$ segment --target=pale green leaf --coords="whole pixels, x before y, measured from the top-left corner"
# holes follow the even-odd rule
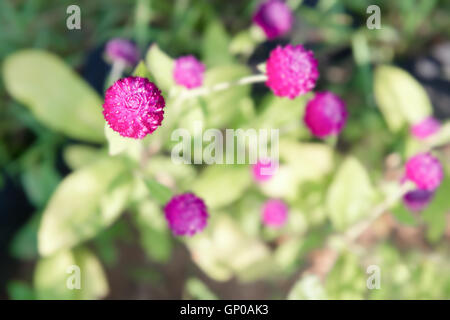
[[[226,31],[223,25],[219,21],[221,20],[213,20],[208,26],[205,33],[203,37],[202,50],[204,63],[208,66],[215,66],[224,64],[228,64],[233,62],[233,58],[229,50],[229,45],[230,41],[229,36]]]
[[[125,173],[125,165],[122,160],[113,158],[100,160],[73,173],[66,177],[58,187],[49,202],[44,212],[38,234],[38,243],[39,251],[42,255],[46,256],[62,249],[71,247],[94,236],[103,229],[112,224],[124,208],[131,188],[131,180]]]
[[[173,75],[174,61],[165,53],[161,50],[157,44],[153,44],[147,52],[145,60],[147,66],[149,71],[156,83],[159,88],[164,91],[169,91],[174,85]]]
[[[419,122],[431,114],[432,110],[431,103],[427,94],[422,85],[407,72],[397,67],[388,65],[382,65],[377,67],[375,71],[374,90],[376,101],[391,131],[397,131],[407,124],[411,125]]]
[[[288,295],[287,300],[322,300],[327,299],[326,291],[323,286],[319,277],[313,274],[304,275],[300,280],[296,282],[291,290]]]
[[[94,142],[104,142],[103,128],[104,120],[101,112],[102,100],[89,85],[74,72],[58,57],[48,52],[37,50],[24,50],[7,57],[3,65],[3,76],[7,91],[16,99],[31,109],[36,118],[47,126],[72,138]]]
[[[230,204],[240,198],[244,193],[246,189],[250,186],[251,182],[250,172],[248,166],[238,166],[238,167],[227,165],[214,165],[206,167],[196,180],[192,184],[192,190],[205,201],[207,206],[212,209],[222,207]]]
[[[149,258],[159,262],[166,262],[170,257],[172,246],[172,237],[167,226],[167,223],[164,217],[164,214],[159,207],[155,205],[152,201],[147,200],[140,203],[137,209],[136,222],[139,232],[140,244]]]
[[[375,199],[375,192],[366,169],[362,165],[356,158],[349,157],[342,163],[335,176],[328,190],[326,198],[326,206],[328,213],[330,219],[336,229],[341,231],[352,225],[362,218],[368,215]]]
[[[74,250],[61,251],[52,256],[43,258],[39,260],[36,266],[34,274],[34,286],[37,299],[55,299],[59,300],[64,299],[95,299],[103,297],[108,293],[108,284],[102,267],[96,256],[85,248],[78,248]],[[79,275],[80,289],[73,286],[76,282],[77,275]],[[73,269],[73,265],[79,268],[79,273]]]

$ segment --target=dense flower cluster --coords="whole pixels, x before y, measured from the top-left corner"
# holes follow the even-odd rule
[[[438,132],[440,128],[440,123],[435,118],[431,117],[428,117],[416,124],[411,127],[411,131],[412,135],[419,139],[425,139],[434,134]]]
[[[318,92],[307,104],[304,117],[304,122],[311,132],[314,135],[320,138],[324,138],[331,135],[335,135],[339,134],[345,125],[348,117],[348,111],[347,113],[345,102],[336,95],[330,92]]]
[[[190,89],[202,86],[204,77],[205,65],[199,61],[193,56],[189,55],[176,59],[173,73],[174,79],[176,84],[183,86]]]
[[[165,217],[168,222],[170,228],[175,235],[186,235],[191,236],[198,232],[202,231],[206,227],[208,216],[207,208],[203,200],[192,193],[185,193],[173,197],[166,205],[164,209]]]
[[[253,17],[253,22],[257,25],[263,30],[265,34],[268,39],[273,39],[283,35],[290,31],[292,27],[294,21],[294,17],[292,12],[290,8],[283,2],[279,0],[268,0],[260,5],[256,11]]]
[[[300,95],[307,93],[313,89],[319,76],[318,63],[314,56],[312,51],[307,50],[301,45],[292,46],[291,44],[284,47],[279,46],[272,51],[269,58],[266,63],[266,70],[267,78],[266,85],[273,91],[275,95],[282,97],[287,97],[292,99]]]
[[[429,153],[421,153],[412,157],[407,161],[406,166],[405,178],[415,183],[418,189],[423,190],[432,191],[436,189],[441,183],[443,178],[443,169],[440,161]]]
[[[165,101],[156,85],[145,78],[137,77],[127,77],[117,81],[105,92],[105,101],[103,105],[103,114],[105,119],[111,128],[123,136],[138,139],[144,138],[147,134],[151,134],[162,122],[164,113]]]
[[[285,224],[288,214],[288,208],[284,202],[280,200],[274,199],[270,199],[264,203],[262,210],[262,219],[264,224],[268,226],[278,228]]]

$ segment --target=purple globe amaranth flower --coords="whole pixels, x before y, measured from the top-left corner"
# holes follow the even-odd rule
[[[431,201],[434,195],[434,192],[432,191],[418,189],[406,193],[403,197],[403,202],[406,207],[407,208],[411,211],[416,212],[422,211]]]
[[[139,77],[128,77],[116,81],[112,86],[108,88],[105,94],[105,101],[103,105],[103,114],[105,119],[111,128],[122,136],[138,139],[144,138],[147,134],[151,134],[161,123],[163,119],[165,103],[164,99],[156,85],[145,78]]]
[[[252,172],[254,180],[258,182],[262,182],[270,180],[272,177],[274,172],[272,167],[273,163],[270,159],[259,159],[252,167]]]
[[[319,76],[318,67],[318,63],[314,56],[312,51],[307,50],[300,44],[295,46],[288,45],[284,47],[279,46],[271,51],[269,58],[266,63],[266,70],[267,78],[266,85],[273,91],[275,95],[292,99],[300,95],[307,93],[313,89]]]
[[[419,139],[425,139],[439,131],[440,127],[440,122],[435,119],[436,118],[430,117],[428,117],[423,120],[417,123],[411,127],[411,131],[412,135]]]
[[[420,153],[410,158],[406,163],[405,178],[415,183],[418,189],[424,190],[431,191],[435,190],[441,183],[443,179],[443,169],[440,161],[429,153]]]
[[[204,77],[205,65],[199,61],[193,56],[189,55],[176,59],[173,73],[174,79],[176,84],[183,86],[190,89],[202,86]]]
[[[294,21],[294,17],[292,12],[290,8],[283,2],[279,0],[268,0],[260,5],[256,11],[255,15],[253,17],[253,22],[257,25],[263,30],[266,35],[267,39],[273,39],[283,35],[290,31],[292,27]]]
[[[173,197],[166,205],[164,209],[165,217],[169,224],[170,228],[175,235],[186,235],[191,236],[198,232],[202,231],[206,227],[208,216],[207,208],[203,200],[192,193],[185,193]]]
[[[105,51],[107,58],[113,62],[120,61],[124,62],[126,65],[131,66],[135,65],[139,59],[139,51],[134,43],[126,39],[116,38],[109,41],[106,45]]]
[[[265,202],[262,209],[262,217],[263,223],[267,226],[273,227],[277,228],[282,226],[286,222],[288,213],[288,207],[282,200],[272,199]]]
[[[317,92],[314,97],[307,103],[304,118],[304,122],[312,134],[320,138],[324,138],[331,135],[338,135],[344,127],[348,118],[348,114],[345,102],[336,95],[330,92]]]

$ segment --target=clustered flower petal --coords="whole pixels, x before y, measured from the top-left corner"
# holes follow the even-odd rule
[[[290,8],[283,2],[279,0],[268,0],[260,5],[256,11],[255,15],[253,17],[253,22],[257,25],[263,30],[266,35],[267,39],[273,39],[283,35],[290,31],[292,27],[294,20],[293,14]]]
[[[139,77],[128,77],[116,81],[112,86],[108,88],[105,94],[105,101],[103,105],[103,114],[105,119],[111,128],[122,136],[138,139],[144,138],[147,134],[151,134],[161,123],[163,119],[165,103],[164,99],[156,85],[145,78]]]
[[[202,231],[206,227],[208,216],[207,208],[203,200],[192,193],[185,193],[173,197],[166,205],[164,209],[165,217],[169,224],[170,228],[175,235],[186,235],[191,236],[198,232]]]
[[[269,58],[266,63],[266,70],[267,78],[266,85],[273,91],[275,95],[292,99],[300,95],[307,93],[313,89],[319,76],[318,63],[314,56],[312,51],[307,50],[300,44],[295,46],[288,45],[284,47],[279,46],[271,51]]]
[[[205,65],[199,61],[192,55],[189,55],[176,59],[173,73],[174,79],[176,84],[183,86],[190,89],[202,86],[204,77]]]
[[[277,228],[282,226],[286,222],[288,213],[288,207],[283,201],[275,199],[270,199],[264,203],[262,210],[262,215],[263,223],[268,226]]]
[[[441,183],[443,179],[443,169],[440,161],[429,153],[420,153],[410,158],[406,163],[405,178],[415,183],[418,189],[424,190],[431,191],[435,190]]]
[[[252,167],[252,172],[254,180],[258,182],[262,182],[267,181],[271,179],[274,173],[273,162],[269,159],[259,159]]]
[[[348,116],[345,102],[336,95],[330,92],[319,92],[314,95],[316,96],[308,102],[305,110],[304,121],[312,134],[320,138],[324,138],[331,135],[336,135],[340,133],[345,126]]]
[[[139,51],[134,43],[126,39],[116,38],[109,41],[106,45],[105,51],[107,58],[113,62],[118,61],[123,61],[126,65],[131,66],[135,65],[139,59]]]
[[[425,139],[439,131],[440,127],[440,122],[434,118],[432,117],[428,117],[416,124],[411,127],[411,132],[416,138],[421,139]]]
[[[434,192],[432,191],[418,189],[406,193],[403,197],[403,202],[406,207],[410,210],[414,212],[418,212],[423,210],[430,202],[434,196]]]

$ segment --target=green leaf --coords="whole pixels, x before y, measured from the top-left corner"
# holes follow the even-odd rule
[[[108,151],[109,155],[114,156],[119,154],[123,152],[127,153],[136,159],[138,158],[142,149],[142,140],[140,140],[122,136],[117,132],[110,128],[108,124],[105,124],[105,135],[108,142]]]
[[[139,231],[140,244],[149,258],[159,262],[167,262],[170,257],[172,246],[172,240],[164,215],[161,211],[161,209],[152,202],[147,200],[139,204],[135,221]]]
[[[306,274],[308,275],[303,276],[300,280],[296,282],[291,290],[288,295],[287,300],[322,300],[327,299],[327,295],[319,277],[315,275],[311,274]]]
[[[329,217],[331,221],[336,229],[342,231],[370,213],[370,209],[375,198],[375,193],[368,174],[360,162],[355,158],[349,157],[342,163],[331,184],[328,190],[326,198],[326,205]]]
[[[96,256],[85,248],[78,248],[74,250],[61,251],[54,255],[40,259],[36,266],[34,274],[34,287],[38,299],[96,299],[106,296],[108,292],[108,284],[102,267]],[[68,286],[68,284],[74,284],[74,278],[78,273],[70,267],[75,266],[79,267],[80,283],[80,289]]]
[[[173,74],[174,62],[172,58],[171,58],[160,49],[158,45],[154,44],[149,48],[146,56],[145,61],[149,71],[153,78],[154,78],[157,85],[160,89],[167,92],[175,85],[173,78]]]
[[[250,172],[248,166],[240,166],[236,167],[229,165],[215,165],[206,167],[196,180],[192,183],[192,190],[200,197],[204,199],[208,207],[212,209],[222,207],[230,204],[240,198],[244,193],[246,189],[250,186],[251,182]]]
[[[444,180],[436,191],[434,196],[431,202],[424,210],[421,215],[427,226],[426,235],[427,239],[431,242],[434,243],[440,240],[445,232],[446,224],[446,215],[450,210],[450,204],[448,200],[448,196],[450,193],[450,178],[447,176],[445,176]]]
[[[45,256],[52,254],[59,250],[72,247],[81,242],[94,236],[103,229],[112,224],[122,212],[126,204],[131,187],[131,179],[125,171],[126,167],[122,160],[114,158],[102,159],[67,176],[58,187],[49,202],[44,212],[38,234],[38,242],[39,252]]]
[[[191,238],[185,239],[195,263],[210,277],[217,281],[228,281],[234,274],[241,281],[255,281],[256,279],[267,278],[274,273],[274,264],[268,247],[256,238],[250,237],[244,233],[229,215],[225,213],[215,213],[211,218],[206,229],[201,233]]]
[[[153,179],[145,179],[145,183],[150,193],[150,195],[155,201],[161,205],[165,205],[171,198],[173,194],[171,190],[167,187]]]
[[[327,295],[329,299],[341,299],[345,300],[362,299],[365,291],[367,290],[366,285],[366,278],[364,272],[360,266],[358,257],[350,253],[343,253],[336,262],[333,268],[327,277],[325,286]]]
[[[97,148],[85,145],[78,144],[76,145],[70,145],[65,148],[63,152],[63,157],[65,162],[72,170],[76,170],[81,168],[98,160],[99,157],[106,156],[106,152]]]
[[[61,178],[59,174],[56,170],[51,162],[45,160],[45,162],[36,164],[32,164],[26,168],[22,175],[22,183],[28,197],[35,206],[39,208],[43,207],[46,203],[54,190],[58,184]]]
[[[11,300],[33,300],[35,299],[35,295],[33,289],[26,283],[21,281],[11,280],[13,281],[9,281],[7,287],[8,295]]]
[[[149,70],[148,70],[146,65],[144,61],[141,60],[136,67],[133,72],[133,76],[142,77],[151,80],[151,75]]]
[[[12,256],[19,259],[29,260],[34,259],[38,256],[37,242],[37,233],[41,217],[41,215],[35,212],[32,217],[27,222],[15,235],[10,245],[10,251]]]
[[[37,50],[24,50],[7,57],[3,65],[3,75],[7,91],[16,99],[31,109],[36,118],[47,126],[72,138],[93,142],[104,142],[103,130],[104,120],[101,112],[102,100],[89,85],[74,72],[58,57],[48,52]]]
[[[197,278],[189,278],[186,283],[186,285],[185,289],[190,299],[203,300],[216,300],[218,299],[216,295],[199,279]]]
[[[203,37],[202,49],[202,53],[204,63],[208,66],[214,66],[226,64],[233,62],[233,58],[229,50],[229,45],[230,41],[229,36],[226,31],[224,27],[219,21],[221,20],[215,19],[207,26],[206,31]]]
[[[374,91],[376,100],[381,111],[388,125],[389,129],[395,132],[399,130],[406,124],[410,125],[419,122],[432,113],[432,107],[428,96],[422,85],[407,72],[397,67],[386,65],[381,65],[375,69]]]

